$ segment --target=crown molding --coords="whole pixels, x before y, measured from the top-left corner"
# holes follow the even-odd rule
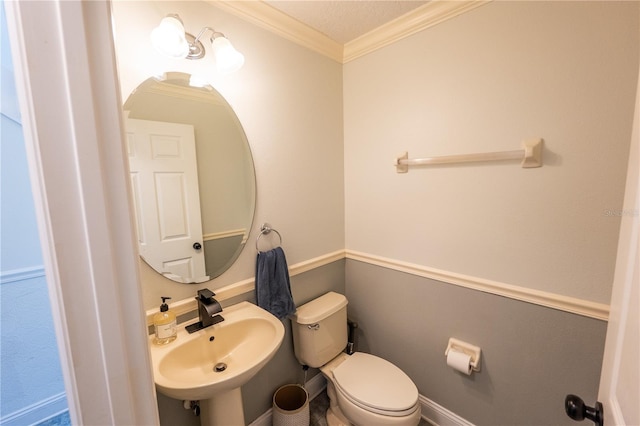
[[[293,42],[325,56],[340,63],[345,63],[374,51],[411,35],[488,3],[493,0],[433,0],[420,7],[385,24],[343,45],[331,39],[322,33],[293,18],[268,4],[262,1],[214,0],[205,0],[209,3],[221,9]]]
[[[455,17],[488,3],[493,0],[478,0],[450,1],[433,0],[417,8],[345,44],[342,63],[345,63],[393,43],[428,28]]]
[[[262,1],[213,0],[205,0],[209,3],[221,9],[291,41],[341,63],[343,58],[343,45],[331,39],[322,33],[293,18],[277,9]]]

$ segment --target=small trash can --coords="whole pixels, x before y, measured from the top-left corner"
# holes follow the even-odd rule
[[[274,393],[273,400],[273,426],[309,426],[310,422],[309,405],[309,398],[307,392],[302,385],[294,384],[289,384],[281,387]]]

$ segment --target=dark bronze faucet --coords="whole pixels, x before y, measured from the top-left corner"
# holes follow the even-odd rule
[[[199,322],[186,326],[185,329],[190,333],[197,331],[218,323],[224,321],[224,318],[220,315],[217,314],[223,311],[219,302],[213,297],[216,294],[205,288],[206,289],[198,290],[196,299],[198,304]]]

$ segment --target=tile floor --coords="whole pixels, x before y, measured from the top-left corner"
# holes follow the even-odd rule
[[[309,405],[310,409],[310,426],[327,426],[325,414],[329,406],[329,399],[326,390],[324,390],[314,398],[311,401]]]

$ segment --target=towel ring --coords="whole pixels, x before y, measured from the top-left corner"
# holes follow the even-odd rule
[[[261,227],[260,229],[260,233],[256,239],[256,248],[259,254],[263,252],[259,249],[258,244],[262,236],[271,233],[272,231],[276,233],[278,235],[279,239],[279,244],[281,247],[282,243],[282,237],[280,233],[275,229],[271,227],[268,223],[264,223]]]

